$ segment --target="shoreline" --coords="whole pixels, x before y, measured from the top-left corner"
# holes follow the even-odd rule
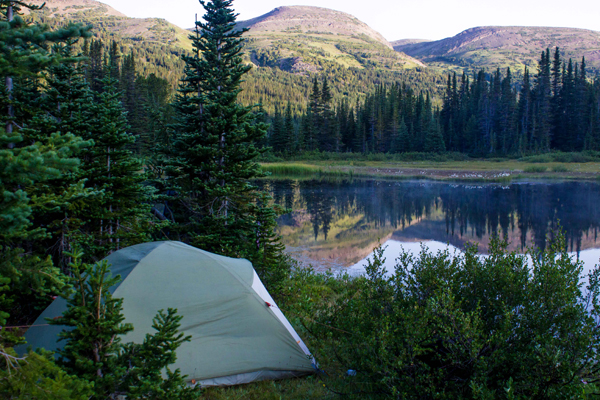
[[[600,162],[574,163],[535,163],[511,160],[498,162],[478,160],[467,161],[429,162],[422,161],[416,162],[382,162],[306,161],[261,163],[261,167],[274,178],[303,178],[326,177],[349,178],[375,178],[399,180],[411,179],[441,181],[457,181],[503,183],[509,183],[515,180],[600,180]]]

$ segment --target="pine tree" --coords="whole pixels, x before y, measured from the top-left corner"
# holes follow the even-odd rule
[[[399,153],[408,151],[408,144],[409,140],[408,135],[408,129],[404,121],[403,117],[400,122],[399,128],[397,134],[392,140],[390,151],[392,153]]]
[[[41,113],[38,107],[40,98],[38,90],[43,80],[43,71],[50,66],[57,65],[63,61],[61,56],[48,50],[54,44],[89,35],[87,29],[71,25],[65,28],[50,32],[45,25],[27,25],[19,14],[20,7],[40,9],[21,2],[0,0],[0,76],[6,77],[0,87],[0,109],[9,111],[0,116],[0,229],[0,281],[4,287],[2,319],[26,321],[47,303],[49,293],[56,292],[64,284],[63,277],[44,253],[34,253],[31,249],[33,243],[48,236],[45,227],[33,225],[33,217],[36,212],[58,200],[54,193],[35,194],[40,186],[51,180],[60,179],[77,168],[78,160],[73,156],[83,147],[83,141],[70,133],[54,130],[41,140],[31,125],[32,116]],[[0,347],[17,342],[19,336],[4,329],[0,331]],[[32,97],[24,98],[25,93]]]
[[[120,350],[121,336],[133,330],[133,325],[124,322],[122,311],[123,299],[113,297],[110,289],[120,281],[120,276],[111,276],[108,262],[104,260],[93,265],[82,263],[82,253],[76,248],[72,254],[73,260],[70,266],[73,278],[71,280],[73,291],[62,294],[67,301],[67,308],[61,318],[48,320],[48,324],[70,327],[59,334],[60,339],[66,342],[59,352],[59,363],[67,372],[94,383],[95,399],[105,399],[110,394],[117,392],[121,379],[125,372],[116,356]]]
[[[40,108],[21,132],[26,140],[44,143],[54,132],[63,132],[79,137],[88,136],[90,114],[90,108],[93,103],[93,94],[85,81],[81,68],[73,62],[64,62],[49,68],[46,78],[45,90],[38,103]],[[35,225],[47,227],[46,240],[37,239],[32,247],[42,253],[52,254],[53,262],[65,272],[68,261],[64,254],[70,250],[71,243],[87,217],[84,211],[86,203],[101,196],[100,191],[85,187],[85,181],[76,171],[64,172],[60,178],[46,181],[32,187],[32,193],[39,198],[45,197],[52,200],[43,203],[36,210],[33,221]],[[55,46],[53,50],[66,60],[72,59],[73,43],[69,41],[62,46]],[[92,147],[93,142],[89,140],[81,143],[81,147],[73,148],[73,156],[80,157],[83,151]]]
[[[547,48],[541,55],[538,72],[535,83],[534,92],[534,103],[535,121],[533,137],[537,151],[548,151],[550,147],[552,125],[551,124],[551,98],[552,90],[551,85],[550,62],[550,52]]]
[[[142,344],[129,343],[125,344],[119,356],[119,362],[127,372],[124,375],[123,380],[120,384],[120,392],[125,394],[128,399],[148,399],[197,400],[200,393],[200,386],[188,386],[179,369],[172,371],[168,367],[177,360],[176,351],[182,343],[189,341],[191,337],[179,332],[183,316],[177,315],[177,310],[169,308],[166,313],[161,309],[154,319],[152,326],[157,332],[152,335],[147,333]],[[166,380],[162,375],[166,370]]]
[[[102,92],[96,95],[95,101],[89,111],[89,129],[84,139],[93,139],[95,145],[82,154],[82,164],[80,178],[86,179],[88,187],[105,191],[103,196],[87,205],[88,221],[81,230],[82,234],[79,238],[80,243],[85,247],[86,255],[100,259],[117,249],[146,241],[149,237],[150,228],[148,219],[150,194],[144,186],[145,175],[141,173],[142,167],[141,161],[133,155],[131,148],[136,139],[128,130],[126,117],[120,101],[121,93],[117,91],[117,82],[108,76],[102,80]]]
[[[281,153],[285,152],[286,146],[286,136],[283,117],[282,116],[278,106],[276,106],[275,111],[270,128],[271,132],[269,140],[271,146],[273,151],[277,153]]]
[[[105,70],[103,63],[103,44],[101,40],[92,40],[90,44],[88,65],[86,71],[86,76],[87,80],[90,84],[92,89],[96,92],[100,92],[102,88],[101,80],[103,79]]]
[[[445,146],[443,138],[441,131],[441,128],[437,122],[432,120],[429,125],[429,129],[425,138],[424,147],[424,151],[426,152],[441,153],[445,151]]]
[[[321,90],[319,86],[318,79],[315,77],[313,81],[313,85],[309,100],[309,108],[307,112],[309,119],[310,126],[305,126],[305,134],[304,134],[306,149],[310,151],[319,149],[320,143],[319,144],[322,122],[322,101]]]
[[[284,133],[284,152],[288,153],[288,154],[292,152],[296,146],[295,145],[295,137],[296,137],[294,125],[294,120],[292,114],[292,108],[291,103],[292,102],[288,101],[285,112],[284,119],[284,125],[283,129]]]
[[[274,218],[259,222],[256,209],[261,197],[260,192],[249,180],[262,175],[255,158],[262,152],[255,146],[265,134],[266,124],[255,123],[255,115],[250,107],[241,106],[237,101],[242,77],[249,71],[250,67],[245,65],[241,56],[244,30],[236,30],[235,20],[236,16],[231,8],[232,0],[216,0],[208,2],[200,1],[206,11],[203,22],[197,22],[195,33],[192,37],[195,54],[183,58],[186,63],[185,72],[174,107],[179,122],[173,125],[173,146],[164,151],[165,169],[173,195],[164,198],[176,206],[176,230],[178,237],[206,250],[233,256],[244,256],[252,259],[257,250],[255,236],[257,229],[266,230],[265,223],[275,226]]]

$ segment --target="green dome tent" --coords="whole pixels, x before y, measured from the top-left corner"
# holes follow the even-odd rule
[[[123,310],[125,321],[133,324],[135,330],[123,336],[123,341],[141,343],[147,333],[153,333],[152,320],[160,309],[176,308],[183,317],[180,330],[186,335],[191,335],[191,341],[182,344],[177,351],[177,361],[171,368],[179,368],[189,381],[194,381],[203,386],[215,386],[232,385],[267,379],[278,379],[309,374],[315,371],[308,349],[267,292],[249,261],[216,255],[179,242],[165,241],[140,244],[119,250],[107,257],[113,275],[121,275],[122,281],[110,289],[113,295],[124,299]],[[27,346],[56,350],[63,345],[57,340],[62,327],[47,325],[46,319],[60,316],[66,308],[65,299],[57,299],[43,312],[26,334]]]

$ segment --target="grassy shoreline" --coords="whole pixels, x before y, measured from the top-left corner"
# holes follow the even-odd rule
[[[420,179],[442,181],[462,181],[508,183],[514,180],[531,179],[590,180],[600,179],[600,162],[585,162],[575,163],[553,162],[536,162],[516,160],[502,160],[498,161],[482,160],[456,161],[410,161],[405,162],[383,161],[340,161],[288,161],[261,163],[263,170],[278,178],[316,178],[323,177],[354,178],[405,179]]]

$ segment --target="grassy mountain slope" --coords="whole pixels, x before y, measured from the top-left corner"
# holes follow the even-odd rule
[[[535,69],[541,53],[545,49],[559,47],[566,58],[572,58],[576,61],[580,61],[581,57],[585,57],[589,67],[597,70],[600,66],[600,32],[582,29],[542,27],[476,27],[464,31],[453,37],[431,42],[409,43],[395,42],[394,48],[431,65],[444,67],[453,66],[467,67],[472,69],[485,68],[490,69],[510,67],[521,71],[525,65]]]
[[[392,45],[380,34],[349,14],[324,8],[303,6],[277,7],[263,16],[237,23],[239,28],[247,28],[246,60],[255,67],[249,75],[241,98],[244,103],[255,103],[263,98],[267,111],[272,112],[276,103],[283,107],[289,99],[296,110],[305,108],[312,86],[314,76],[327,77],[335,100],[346,99],[352,104],[367,93],[371,93],[376,85],[403,82],[417,90],[429,90],[435,94],[444,81],[418,60],[392,50]]]
[[[379,33],[349,14],[324,8],[303,6],[287,6],[277,8],[266,14],[256,18],[238,23],[238,28],[247,28],[248,48],[251,60],[257,66],[276,67],[294,73],[317,72],[337,65],[356,68],[381,68],[389,70],[397,70],[424,66],[421,62],[398,52],[394,52],[391,44]]]
[[[246,62],[255,66],[246,77],[240,99],[244,104],[255,104],[262,100],[268,113],[274,112],[276,103],[282,107],[290,100],[295,111],[305,109],[312,86],[312,79],[316,76],[329,78],[334,99],[348,98],[351,103],[373,90],[375,85],[404,82],[418,90],[429,90],[434,93],[445,82],[437,75],[432,75],[420,61],[393,50],[391,45],[378,33],[351,15],[318,7],[280,7],[263,16],[239,23],[239,28],[248,28],[245,55]],[[130,18],[104,4],[94,0],[47,0],[44,10],[32,12],[29,18],[56,26],[71,22],[93,25],[93,35],[108,45],[113,39],[120,43],[120,51],[124,54],[134,53],[138,70],[143,76],[152,73],[168,80],[175,88],[184,70],[181,55],[191,50],[190,32],[159,18]],[[37,4],[42,4],[42,0],[32,0]]]
[[[109,6],[103,3],[92,0],[33,0],[32,3],[39,5],[46,3],[45,7],[41,10],[28,13],[28,18],[54,26],[64,25],[68,22],[92,25],[92,33],[96,39],[101,39],[106,44],[113,40],[118,41],[121,46],[120,51],[124,54],[129,54],[132,50],[136,57],[138,71],[145,75],[153,73],[170,81],[172,85],[176,84],[183,70],[183,64],[179,57],[187,51],[191,50],[191,42],[188,38],[188,32],[160,18],[130,18]]]

